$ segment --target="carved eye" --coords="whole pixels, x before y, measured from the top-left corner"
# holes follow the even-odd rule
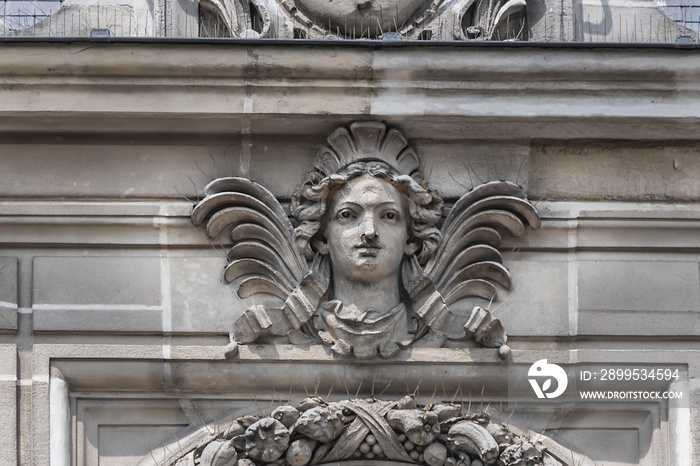
[[[385,213],[384,214],[384,218],[391,221],[395,221],[398,220],[399,216],[400,215],[396,212],[392,210],[390,210]]]
[[[355,218],[355,216],[353,212],[349,209],[344,209],[340,211],[339,211],[337,215],[337,218],[343,220],[350,220]]]

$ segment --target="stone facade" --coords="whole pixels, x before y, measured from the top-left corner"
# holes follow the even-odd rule
[[[700,59],[696,49],[490,46],[372,42],[179,44],[80,42],[3,42],[0,46],[0,333],[0,464],[103,465],[139,464],[166,449],[181,448],[186,435],[217,430],[245,415],[267,416],[278,406],[295,405],[311,395],[333,403],[373,397],[392,402],[413,394],[421,407],[457,403],[465,414],[486,412],[524,438],[542,444],[563,464],[688,465],[700,462],[699,384],[700,288],[700,164],[698,150]],[[403,132],[423,161],[423,175],[448,206],[473,187],[500,179],[520,185],[540,215],[541,226],[519,238],[506,238],[500,251],[514,283],[510,291],[499,288],[498,301],[481,302],[506,328],[510,352],[504,360],[496,348],[407,348],[391,358],[359,361],[334,355],[324,346],[265,343],[242,346],[236,358],[225,358],[229,327],[249,307],[222,278],[230,242],[213,240],[190,219],[209,182],[227,176],[247,177],[270,190],[284,208],[331,132],[355,121],[381,121]],[[683,402],[660,400],[512,405],[523,393],[508,389],[516,366],[528,366],[546,358],[550,363],[679,369],[681,376],[674,386],[685,395]]]

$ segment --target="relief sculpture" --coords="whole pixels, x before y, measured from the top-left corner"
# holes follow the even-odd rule
[[[266,188],[248,179],[233,177],[215,180],[206,187],[206,197],[196,206],[191,217],[196,225],[206,222],[208,236],[229,235],[233,242],[224,278],[235,285],[240,298],[254,302],[232,326],[227,356],[234,357],[240,344],[287,341],[296,344],[323,344],[340,357],[367,359],[377,357],[390,358],[403,348],[421,347],[463,346],[469,341],[507,353],[505,329],[484,307],[496,298],[497,286],[509,289],[512,281],[498,249],[503,235],[523,236],[526,226],[539,227],[539,215],[518,185],[503,181],[487,182],[469,191],[448,208],[423,178],[419,156],[400,132],[380,122],[357,122],[333,132],[317,155],[316,164],[293,195],[290,208],[294,224],[283,206]],[[483,300],[483,307],[473,305],[473,298]]]
[[[278,466],[333,465],[364,466],[375,465],[482,466],[486,465],[509,466],[562,466],[566,463],[548,450],[544,444],[491,419],[490,414],[464,412],[463,407],[449,403],[421,405],[410,395],[398,400],[354,399],[328,402],[318,397],[310,397],[295,405],[280,405],[267,416],[250,415],[218,419],[216,426],[202,428],[184,437],[175,445],[155,450],[137,466]]]

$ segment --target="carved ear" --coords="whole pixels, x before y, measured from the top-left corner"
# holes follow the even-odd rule
[[[407,242],[405,246],[404,247],[404,254],[408,256],[412,256],[413,255],[420,249],[420,245],[418,241],[410,241],[412,242]]]
[[[328,255],[329,253],[329,247],[327,243],[327,242],[321,240],[315,239],[316,240],[311,240],[311,243],[314,248],[322,255]]]

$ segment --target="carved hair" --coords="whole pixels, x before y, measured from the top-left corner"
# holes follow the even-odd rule
[[[325,213],[330,195],[339,189],[350,180],[367,175],[390,183],[405,195],[408,201],[409,225],[409,240],[417,243],[418,247],[416,255],[419,262],[422,266],[434,255],[441,237],[441,232],[434,226],[441,218],[442,199],[427,188],[427,183],[419,184],[410,176],[401,174],[387,163],[379,161],[362,161],[351,163],[334,174],[325,177],[316,170],[308,174],[306,179],[293,195],[291,207],[293,214],[300,222],[294,233],[295,244],[302,254],[311,261],[319,245],[324,242],[323,234]]]

